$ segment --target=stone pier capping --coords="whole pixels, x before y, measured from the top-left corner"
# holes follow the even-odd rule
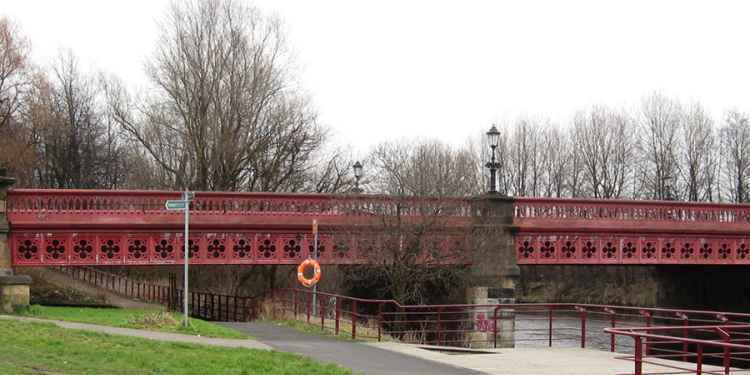
[[[30,291],[31,277],[24,275],[14,275],[11,263],[12,258],[8,238],[9,227],[6,214],[6,209],[5,198],[7,189],[15,183],[15,179],[8,177],[4,169],[0,169],[0,313],[11,313],[28,307],[30,303]]]

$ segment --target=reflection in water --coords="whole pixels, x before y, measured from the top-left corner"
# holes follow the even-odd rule
[[[545,347],[549,345],[549,321],[547,313],[540,314],[524,313],[517,313],[515,319],[515,347],[523,348]],[[557,312],[553,315],[552,332],[552,347],[581,347],[581,316],[574,313],[563,313]],[[586,322],[586,347],[589,348],[609,351],[611,335],[604,332],[605,328],[611,327],[611,322],[604,317],[589,316]],[[616,351],[622,353],[632,353],[633,339],[628,337],[616,336]],[[617,326],[621,327],[626,326],[630,327],[643,326],[643,321],[633,320],[629,321],[618,321]]]

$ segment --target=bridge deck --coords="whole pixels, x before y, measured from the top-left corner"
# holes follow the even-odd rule
[[[439,248],[443,255],[459,253],[472,247],[468,232],[477,224],[499,225],[498,231],[512,227],[518,264],[699,264],[750,265],[750,205],[681,202],[535,198],[508,198],[483,200],[497,203],[498,211],[486,210],[472,198],[416,198],[358,195],[198,192],[191,206],[191,228],[194,232],[187,241],[197,264],[294,264],[307,257],[313,247],[309,234],[312,219],[320,221],[322,261],[332,263],[364,263],[363,254],[370,253],[383,233],[389,233],[389,221],[419,223],[427,217],[436,223],[429,246]],[[179,198],[180,192],[159,191],[17,189],[8,191],[7,209],[14,266],[37,265],[179,264],[183,255],[182,214],[164,209],[165,200]]]

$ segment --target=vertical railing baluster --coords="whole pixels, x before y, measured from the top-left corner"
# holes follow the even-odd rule
[[[634,352],[634,375],[643,375],[642,369],[643,357],[641,337],[636,335],[634,338],[635,343]]]

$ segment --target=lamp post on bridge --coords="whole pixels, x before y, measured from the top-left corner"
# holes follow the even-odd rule
[[[352,190],[351,189],[352,193],[359,194],[363,193],[363,188],[362,190],[359,186],[359,180],[361,179],[363,171],[363,167],[361,163],[357,160],[353,166],[355,181],[355,186]]]
[[[490,170],[490,178],[489,189],[488,193],[493,194],[497,194],[498,192],[496,186],[496,172],[499,168],[499,164],[496,160],[496,150],[498,146],[500,132],[499,132],[494,124],[493,125],[490,130],[486,133],[491,150],[491,160],[484,165]]]

